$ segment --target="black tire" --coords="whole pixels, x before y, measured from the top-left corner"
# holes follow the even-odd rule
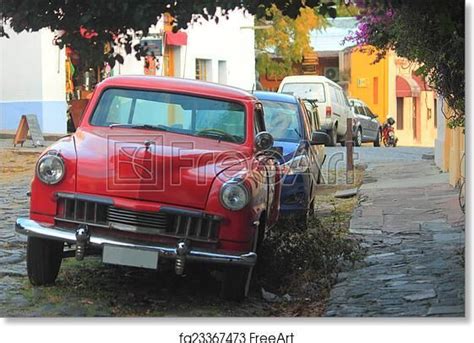
[[[241,302],[245,298],[246,294],[247,281],[250,276],[249,274],[251,271],[248,267],[244,267],[240,266],[234,267],[230,266],[225,268],[224,274],[224,278],[222,282],[221,297],[226,300]]]
[[[378,131],[377,134],[375,141],[373,143],[374,147],[380,147],[380,143],[381,139],[380,131]]]
[[[37,286],[50,285],[54,283],[58,275],[63,255],[64,242],[63,242],[34,237],[28,237],[27,246],[27,271],[30,282],[32,285]]]
[[[337,142],[337,127],[332,128],[334,129],[328,131],[329,139],[329,144],[328,142],[327,146],[336,146]]]
[[[362,130],[360,127],[357,129],[356,136],[354,138],[354,145],[358,147],[360,147],[362,143]]]

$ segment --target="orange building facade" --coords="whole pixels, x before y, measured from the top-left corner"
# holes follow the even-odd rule
[[[376,54],[369,49],[349,48],[343,52],[341,57],[344,62],[341,66],[349,76],[348,96],[363,100],[379,117],[380,122],[384,122],[389,116],[396,120],[396,134],[399,139],[399,145],[410,146],[433,146],[437,135],[437,121],[438,101],[436,93],[431,89],[422,77],[416,75],[417,64],[399,57],[393,52],[388,52],[384,58],[374,64]]]

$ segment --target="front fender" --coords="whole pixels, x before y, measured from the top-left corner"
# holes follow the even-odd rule
[[[49,151],[54,150],[63,158],[65,166],[65,176],[58,184],[52,185],[43,184],[36,176],[36,170],[31,185],[30,214],[30,219],[53,222],[53,218],[56,213],[56,204],[55,193],[60,191],[63,192],[75,192],[76,186],[76,165],[77,157],[75,147],[74,136],[69,136],[61,139],[45,149],[40,158]]]
[[[237,242],[251,249],[260,217],[266,211],[268,198],[265,179],[265,169],[261,167],[255,167],[244,170],[240,167],[234,166],[216,176],[211,187],[206,206],[206,212],[218,214],[223,217],[220,229],[219,238],[222,244],[230,242]],[[240,177],[249,191],[250,199],[248,204],[242,209],[238,211],[232,211],[223,207],[220,200],[220,191],[223,184],[234,177]]]

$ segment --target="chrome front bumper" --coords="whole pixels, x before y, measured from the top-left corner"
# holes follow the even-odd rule
[[[157,243],[148,243],[140,241],[125,239],[116,239],[95,234],[91,234],[88,238],[87,244],[98,247],[102,247],[108,245],[119,247],[125,247],[158,252],[160,257],[177,260],[184,258],[188,261],[192,261],[209,263],[238,265],[251,267],[255,265],[257,260],[257,256],[255,252],[242,253],[233,253],[218,251],[214,252],[201,249],[189,248],[183,247],[182,242],[178,243],[176,247],[169,246]],[[37,237],[77,244],[77,232],[69,229],[53,226],[42,225],[35,221],[27,218],[17,218],[15,226],[16,232],[24,235]]]

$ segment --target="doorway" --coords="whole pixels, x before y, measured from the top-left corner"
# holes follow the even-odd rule
[[[420,105],[420,98],[418,97],[414,97],[412,98],[413,108],[413,113],[412,117],[413,119],[412,123],[413,131],[413,139],[416,143],[420,142],[421,136],[420,138],[421,133],[420,130],[421,126]]]

